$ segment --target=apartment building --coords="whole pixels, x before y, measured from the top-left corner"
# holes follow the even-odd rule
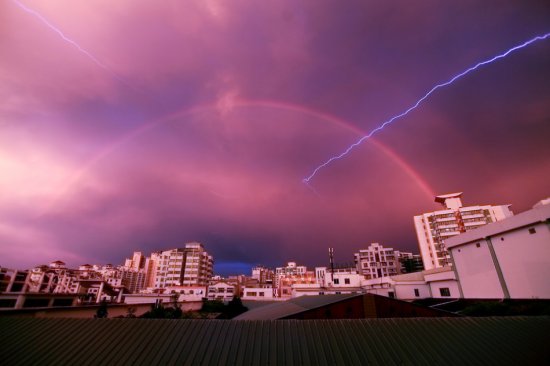
[[[202,244],[194,242],[185,244],[185,248],[172,249],[158,253],[156,260],[156,270],[154,282],[154,287],[159,288],[163,288],[169,286],[200,286],[207,285],[209,280],[213,273],[213,257],[206,252]]]
[[[273,270],[259,265],[252,268],[252,274],[251,278],[256,279],[260,285],[271,284],[273,283],[273,280],[275,275]]]
[[[232,300],[235,295],[238,295],[236,286],[228,283],[224,281],[219,281],[215,283],[208,286],[208,292],[207,296],[208,300],[219,300],[225,302]]]
[[[450,256],[445,245],[445,240],[452,237],[475,229],[490,223],[505,219],[513,215],[509,208],[509,205],[501,205],[497,206],[487,205],[480,205],[464,207],[462,203],[462,192],[436,196],[434,201],[443,205],[445,209],[414,216],[414,223],[421,255],[425,270],[451,265]]]
[[[413,258],[413,253],[402,253],[392,248],[385,247],[378,243],[373,243],[366,249],[362,249],[357,253],[354,254],[357,271],[367,280],[372,279],[396,275],[402,273],[400,258]]]

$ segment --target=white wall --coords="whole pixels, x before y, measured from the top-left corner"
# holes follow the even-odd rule
[[[414,216],[414,221],[417,238],[419,246],[419,250],[422,257],[423,263],[426,270],[430,269],[435,268],[435,261],[437,260],[430,256],[430,247],[431,245],[428,240],[424,228],[424,224],[426,223],[424,214],[418,216]],[[434,261],[434,263],[431,262]]]
[[[246,287],[243,291],[244,293],[242,299],[243,300],[250,300],[265,301],[269,300],[269,301],[273,300],[273,289],[271,288],[252,288]]]
[[[537,223],[539,224],[519,229],[496,236],[491,239],[499,263],[511,298],[550,298],[550,228],[547,224],[541,223]],[[533,234],[528,233],[531,227],[537,232]]]
[[[462,288],[464,298],[504,298],[504,293],[500,284],[488,246],[486,241],[480,240],[481,241],[471,243],[457,247],[453,247],[451,250],[459,280]],[[479,248],[475,245],[479,243]]]
[[[429,287],[426,283],[418,281],[420,282],[396,282],[394,286],[395,295],[397,299],[406,300],[411,300],[429,298],[430,296],[430,291]],[[417,289],[419,293],[419,297],[415,295],[415,289]]]

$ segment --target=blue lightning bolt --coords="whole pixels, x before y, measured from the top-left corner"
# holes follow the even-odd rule
[[[332,157],[314,169],[310,175],[302,180],[302,182],[308,185],[311,180],[318,172],[318,171],[332,163],[333,161],[341,159],[350,153],[353,149],[396,120],[405,116],[415,109],[433,93],[437,90],[453,83],[458,79],[466,75],[482,66],[492,63],[507,56],[513,52],[521,49],[533,43],[550,37],[550,33],[546,33],[546,34],[535,37],[523,43],[513,47],[498,55],[484,61],[478,63],[453,77],[444,83],[438,84],[431,89],[413,105],[402,113],[394,116],[374,129],[368,134],[362,137],[356,142],[351,145],[344,151],[338,155]]]
[[[85,55],[97,65],[112,74],[116,77],[119,78],[116,74],[109,69],[106,65],[101,62],[89,52],[83,48],[76,42],[68,37],[60,30],[52,24],[45,18],[41,14],[26,6],[20,2],[16,0],[12,0],[13,4],[14,3],[26,12],[36,17],[40,20],[49,28],[59,35],[64,41],[74,46],[77,50]]]

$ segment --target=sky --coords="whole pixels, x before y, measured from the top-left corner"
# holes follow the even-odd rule
[[[433,86],[478,63],[550,30],[550,3],[546,1],[410,1],[329,1],[321,0],[243,1],[239,0],[145,1],[0,0],[0,266],[27,268],[59,259],[74,267],[84,263],[121,263],[135,251],[149,252],[179,247],[197,240],[214,256],[216,273],[247,273],[252,265],[278,266],[292,260],[308,266],[327,265],[329,247],[334,247],[336,263],[353,262],[353,253],[375,242],[401,250],[418,252],[412,216],[438,209],[434,195],[464,191],[463,204],[511,204],[513,212],[522,212],[550,194],[550,38],[533,44],[472,73],[431,95],[421,106],[360,145],[346,157],[320,170],[307,186],[302,182],[313,170],[389,118],[409,108]]]

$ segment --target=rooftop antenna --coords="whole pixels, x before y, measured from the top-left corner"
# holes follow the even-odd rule
[[[329,248],[329,256],[331,271],[331,282],[334,282],[334,265],[333,258],[334,250],[331,246],[331,248]]]

